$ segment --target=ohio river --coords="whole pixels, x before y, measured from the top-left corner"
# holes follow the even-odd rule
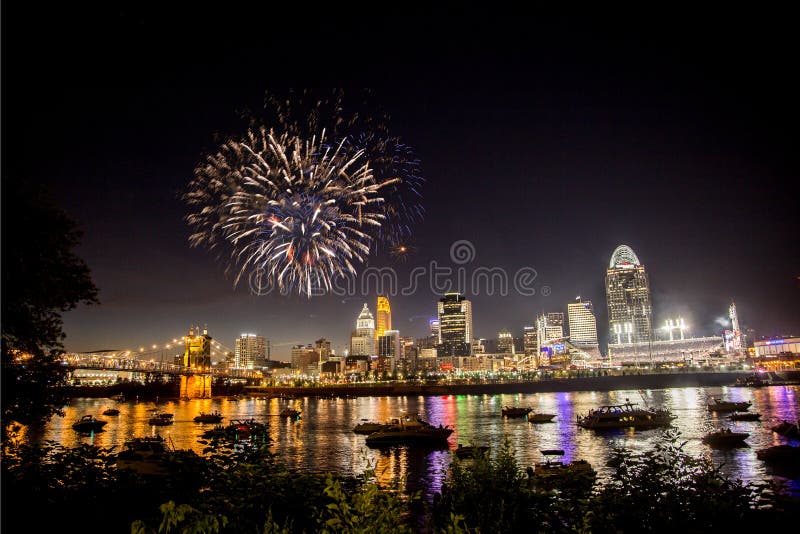
[[[707,456],[731,478],[755,482],[773,478],[786,481],[793,495],[800,495],[800,476],[775,472],[756,457],[756,450],[778,444],[800,444],[771,432],[770,427],[784,419],[795,423],[800,415],[800,386],[772,386],[760,388],[729,387],[683,388],[594,392],[393,397],[364,397],[348,399],[278,399],[246,398],[236,401],[220,399],[161,402],[157,408],[174,414],[174,424],[163,428],[148,425],[154,402],[115,402],[109,399],[73,399],[64,417],[56,417],[42,429],[31,429],[23,438],[32,443],[50,439],[69,447],[84,443],[103,447],[120,446],[130,437],[159,434],[170,438],[177,448],[190,448],[201,453],[200,434],[214,425],[201,425],[192,421],[200,412],[221,411],[225,420],[251,418],[270,423],[271,447],[288,466],[304,471],[334,471],[355,476],[372,464],[381,482],[402,481],[408,491],[420,490],[429,497],[440,489],[457,444],[487,445],[495,451],[508,439],[523,468],[543,460],[540,449],[564,449],[564,461],[587,459],[603,478],[611,472],[605,464],[613,447],[622,447],[635,451],[649,451],[663,436],[662,430],[597,432],[576,426],[576,417],[602,405],[630,402],[643,406],[668,408],[677,417],[672,424],[687,443],[684,450],[694,456]],[[404,446],[376,449],[366,447],[365,436],[352,433],[353,427],[363,420],[382,422],[403,412],[417,413],[433,425],[449,425],[455,429],[446,446],[438,450]],[[712,397],[734,401],[753,401],[749,411],[762,414],[760,422],[730,422],[725,414],[713,414],[706,409]],[[712,449],[700,441],[704,434],[722,427],[751,434],[744,447],[724,450]],[[502,418],[502,406],[530,406],[537,412],[557,414],[552,424],[531,424],[523,418]],[[72,430],[71,424],[87,413],[108,421],[104,431],[86,436]],[[298,421],[278,417],[278,413],[289,405],[303,413]],[[101,416],[108,406],[120,409],[119,416]]]

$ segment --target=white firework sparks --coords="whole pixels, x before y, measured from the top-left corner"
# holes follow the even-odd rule
[[[193,212],[186,218],[195,231],[190,237],[191,245],[229,251],[229,269],[235,271],[235,285],[245,274],[257,271],[265,273],[268,283],[284,292],[293,291],[310,296],[318,290],[329,291],[336,275],[356,275],[358,267],[364,262],[387,217],[380,189],[397,181],[393,179],[377,182],[361,151],[348,155],[341,145],[325,148],[324,134],[308,141],[286,134],[278,136],[262,127],[249,131],[243,139],[229,141],[198,166],[185,198]]]

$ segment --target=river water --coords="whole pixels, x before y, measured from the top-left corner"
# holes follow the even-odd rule
[[[201,453],[200,434],[214,425],[201,425],[192,421],[200,412],[221,411],[227,424],[231,419],[253,418],[270,423],[272,451],[278,453],[283,462],[297,469],[332,471],[353,475],[362,473],[370,463],[382,482],[401,481],[409,491],[420,490],[429,497],[440,489],[457,444],[487,445],[496,450],[508,439],[522,467],[543,460],[539,449],[564,449],[564,461],[587,459],[603,478],[611,471],[605,465],[612,447],[623,447],[637,451],[649,450],[662,436],[661,430],[596,432],[576,426],[576,417],[602,405],[629,402],[667,408],[677,417],[673,423],[687,443],[684,449],[689,454],[707,456],[731,478],[755,482],[774,478],[786,482],[792,494],[800,495],[800,476],[775,472],[756,457],[756,450],[777,444],[799,444],[771,432],[770,427],[782,420],[796,422],[800,416],[800,386],[771,386],[760,388],[731,387],[683,388],[602,392],[567,392],[553,393],[392,397],[364,397],[349,399],[278,399],[246,398],[236,401],[217,399],[161,402],[157,408],[174,414],[174,425],[156,428],[148,424],[154,402],[115,402],[109,399],[73,398],[64,418],[56,417],[40,430],[29,429],[24,439],[34,444],[49,439],[71,447],[84,442],[104,447],[119,446],[130,437],[159,434],[170,438],[177,448],[191,448]],[[415,412],[434,425],[450,425],[455,429],[446,448],[430,449],[402,446],[374,450],[365,445],[365,436],[351,432],[361,420],[384,421],[403,412]],[[734,401],[752,401],[751,411],[763,415],[757,422],[732,422],[706,409],[712,397]],[[744,447],[723,450],[713,449],[701,442],[704,433],[721,428],[751,433]],[[530,406],[537,412],[557,414],[552,424],[531,424],[523,418],[502,418],[501,409],[505,406]],[[87,413],[108,421],[104,431],[85,436],[73,430],[71,424]],[[278,417],[278,413],[289,405],[303,413],[298,421]],[[102,411],[111,406],[121,410],[119,416],[102,416]]]

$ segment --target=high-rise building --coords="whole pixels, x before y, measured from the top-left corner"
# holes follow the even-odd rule
[[[395,330],[386,330],[384,334],[378,338],[378,356],[400,358],[402,354],[399,331]]]
[[[315,350],[313,346],[309,344],[310,345],[296,345],[292,348],[291,355],[291,367],[304,373],[308,372],[309,368],[312,364],[316,365],[319,361],[319,353]]]
[[[497,350],[498,353],[507,354],[514,354],[514,340],[512,335],[510,331],[506,330],[503,330],[498,333]]]
[[[458,356],[469,356],[472,342],[472,317],[471,302],[458,293],[447,293],[438,303],[438,315],[440,323],[440,345],[441,350],[437,351],[439,356],[453,357]]]
[[[320,357],[320,361],[324,362],[329,360],[331,355],[331,342],[325,338],[321,338],[316,340],[314,346]]]
[[[377,296],[377,303],[376,322],[375,331],[375,336],[376,342],[379,337],[384,335],[385,331],[392,329],[391,312],[390,304],[388,298],[384,296]]]
[[[437,344],[441,342],[440,335],[440,322],[438,318],[434,319],[430,319],[429,322],[430,332],[430,336],[436,339]]]
[[[356,321],[356,329],[351,336],[351,346],[350,355],[374,355],[376,350],[375,331],[375,321],[366,303],[365,303]]]
[[[598,341],[596,321],[591,301],[581,301],[568,304],[569,337],[572,344],[579,345],[597,345]]]
[[[547,340],[563,339],[564,335],[564,314],[561,312],[550,312],[546,314],[546,321],[545,336]]]
[[[648,278],[645,269],[632,249],[626,245],[621,245],[616,248],[611,257],[606,277],[606,288],[610,333],[609,344],[649,344],[652,340],[652,311]]]
[[[523,349],[526,358],[530,359],[532,364],[536,364],[536,358],[539,352],[539,348],[537,330],[535,326],[525,326],[523,330]]]
[[[266,342],[265,337],[254,334],[247,334],[243,333],[235,342],[234,368],[246,369],[263,368],[266,364]]]

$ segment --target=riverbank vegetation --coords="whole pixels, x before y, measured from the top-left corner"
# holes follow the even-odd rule
[[[345,477],[330,473],[298,473],[286,467],[276,456],[259,447],[209,443],[203,456],[187,451],[174,452],[166,461],[169,475],[143,476],[115,467],[116,451],[87,445],[69,449],[51,442],[36,448],[9,440],[4,445],[2,468],[3,500],[2,526],[10,531],[62,529],[69,524],[86,532],[132,532],[136,533],[197,532],[217,533],[238,532],[451,532],[703,532],[728,528],[738,532],[750,528],[764,529],[797,523],[799,504],[769,485],[750,485],[727,479],[706,458],[695,458],[683,452],[677,434],[668,434],[654,450],[642,453],[618,450],[611,456],[612,476],[589,486],[542,491],[507,446],[489,457],[453,462],[441,492],[429,501],[377,483],[374,471],[368,467],[360,478]],[[37,503],[38,513],[24,513],[31,503]]]

